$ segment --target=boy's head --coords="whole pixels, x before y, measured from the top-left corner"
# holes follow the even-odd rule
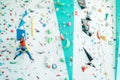
[[[22,37],[21,36],[20,41],[25,39],[23,38],[25,37]]]

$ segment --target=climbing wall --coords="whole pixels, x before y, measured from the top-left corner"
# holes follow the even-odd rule
[[[115,58],[115,33],[116,35],[115,28],[115,0],[75,0],[75,14],[74,12],[75,17],[74,26],[75,26],[74,31],[74,56],[73,60],[74,70],[74,79],[77,80],[114,80]]]
[[[54,8],[54,4],[52,0],[0,0],[0,80],[49,80],[66,80],[68,79],[67,70],[62,47],[60,36],[58,25],[56,17],[56,12]],[[34,60],[35,61],[30,60],[27,54],[25,53],[18,57],[14,60],[13,61],[14,56],[20,52],[16,50],[19,46],[19,41],[16,39],[19,38],[19,34],[17,34],[17,29],[21,29],[19,33],[25,33],[25,35],[27,47],[32,56]]]
[[[73,41],[74,35],[73,37],[74,31],[74,0],[59,0],[61,1],[57,0],[53,0],[55,1],[55,6],[57,18],[60,32],[61,36],[61,40],[64,52],[64,53],[66,64],[67,69],[68,73],[69,80],[72,80],[73,78],[73,53],[74,55],[73,51],[73,47],[74,49],[73,44],[74,44]]]
[[[115,58],[115,33],[116,35],[115,26],[115,0],[0,0],[0,80],[114,80]],[[30,60],[28,55],[25,53],[18,57],[14,60],[15,55],[20,52],[16,50],[19,48],[19,40],[23,32],[26,40],[27,47],[34,60]]]

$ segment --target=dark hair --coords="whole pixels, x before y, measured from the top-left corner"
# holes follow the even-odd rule
[[[19,37],[19,40],[24,39],[23,35],[20,39]]]

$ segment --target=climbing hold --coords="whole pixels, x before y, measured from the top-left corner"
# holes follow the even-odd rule
[[[102,40],[106,41],[106,39],[107,41],[106,36],[100,36]]]
[[[62,33],[60,36],[61,40],[64,40],[64,37]]]
[[[23,80],[23,78],[19,78],[16,80]]]
[[[48,38],[48,43],[51,43],[52,42],[52,38]]]
[[[64,59],[62,58],[60,58],[60,62],[64,62]]]
[[[86,7],[86,5],[85,0],[77,0],[78,3],[81,9],[87,8]]]
[[[86,66],[82,66],[81,68],[83,72],[89,67]]]
[[[59,77],[61,75],[59,74],[55,75]]]
[[[51,31],[49,30],[46,31],[48,32],[46,33],[51,34]]]
[[[12,34],[14,31],[15,30],[11,30]]]
[[[4,63],[0,62],[0,66],[4,65],[2,64]]]
[[[100,41],[100,34],[98,30],[97,33],[97,37]]]
[[[70,47],[70,40],[66,39],[66,44],[64,48],[66,48]]]
[[[14,62],[10,61],[10,64],[16,64],[17,62],[16,61]]]
[[[67,26],[71,26],[71,22],[69,22],[68,21]]]
[[[34,28],[34,21],[32,17],[31,22],[31,31],[33,37],[34,35],[34,31],[35,33]]]
[[[108,15],[110,14],[106,13],[105,16],[105,20],[109,19],[108,18]]]
[[[64,6],[66,4],[64,3],[63,3],[58,0],[57,0],[56,4],[59,6]]]
[[[110,45],[113,45],[113,42],[112,41],[108,41],[109,46]]]
[[[84,50],[89,61],[90,63],[93,59],[90,54],[89,54],[85,48],[82,49]]]
[[[43,27],[47,27],[46,26],[45,22],[44,24],[42,24]]]
[[[52,69],[56,69],[57,67],[57,65],[56,64],[52,64]]]

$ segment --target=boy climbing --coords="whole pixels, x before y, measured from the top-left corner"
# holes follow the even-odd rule
[[[26,46],[26,42],[23,36],[20,38],[20,48],[17,49],[17,51],[20,50],[18,54],[17,53],[13,59],[14,59],[14,60],[25,52],[25,54],[26,52],[29,57],[31,61],[32,59],[34,62],[34,60],[31,55]]]

